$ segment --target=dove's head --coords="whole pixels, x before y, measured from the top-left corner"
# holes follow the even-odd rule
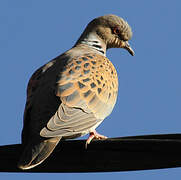
[[[90,34],[96,36],[104,42],[106,46],[106,49],[111,48],[123,48],[127,50],[132,55],[134,55],[134,52],[130,46],[128,42],[128,40],[130,40],[132,36],[132,33],[131,28],[126,21],[119,17],[115,15],[106,15],[94,19],[88,24],[82,36],[83,37],[85,38],[87,36],[88,38]]]

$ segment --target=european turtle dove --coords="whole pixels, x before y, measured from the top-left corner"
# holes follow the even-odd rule
[[[89,133],[91,133],[86,143],[86,145],[90,143],[92,139],[105,139],[106,137],[97,133],[95,129],[112,111],[116,101],[118,89],[118,79],[116,71],[113,65],[106,56],[106,50],[110,48],[124,48],[133,56],[134,52],[131,48],[128,43],[132,36],[132,32],[130,27],[126,21],[119,17],[114,15],[105,15],[92,20],[88,25],[74,46],[69,50],[57,57],[38,69],[32,76],[28,84],[27,93],[27,100],[24,115],[24,125],[22,133],[22,140],[23,152],[18,164],[18,167],[22,169],[29,169],[34,167],[43,162],[52,152],[61,139],[70,139],[82,136]]]

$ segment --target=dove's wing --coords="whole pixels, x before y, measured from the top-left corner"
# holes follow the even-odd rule
[[[75,137],[86,134],[97,127],[101,123],[104,118],[110,114],[113,108],[116,101],[118,85],[117,80],[117,75],[113,65],[107,58],[101,55],[97,54],[90,54],[92,53],[79,57],[73,58],[65,67],[63,71],[59,74],[59,78],[57,82],[57,94],[62,102],[54,116],[50,119],[45,128],[41,131],[40,135],[44,137],[54,137],[58,136],[65,137]]]

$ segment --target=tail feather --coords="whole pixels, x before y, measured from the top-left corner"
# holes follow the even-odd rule
[[[23,170],[30,169],[40,164],[41,163],[52,153],[56,146],[59,142],[61,138],[62,137],[57,137],[48,139],[44,140],[41,140],[37,143],[35,143],[29,142],[25,148],[21,157],[18,163],[18,167]]]

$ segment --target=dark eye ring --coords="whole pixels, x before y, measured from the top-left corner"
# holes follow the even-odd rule
[[[116,27],[114,28],[113,29],[113,33],[116,34],[120,34],[120,30]]]

